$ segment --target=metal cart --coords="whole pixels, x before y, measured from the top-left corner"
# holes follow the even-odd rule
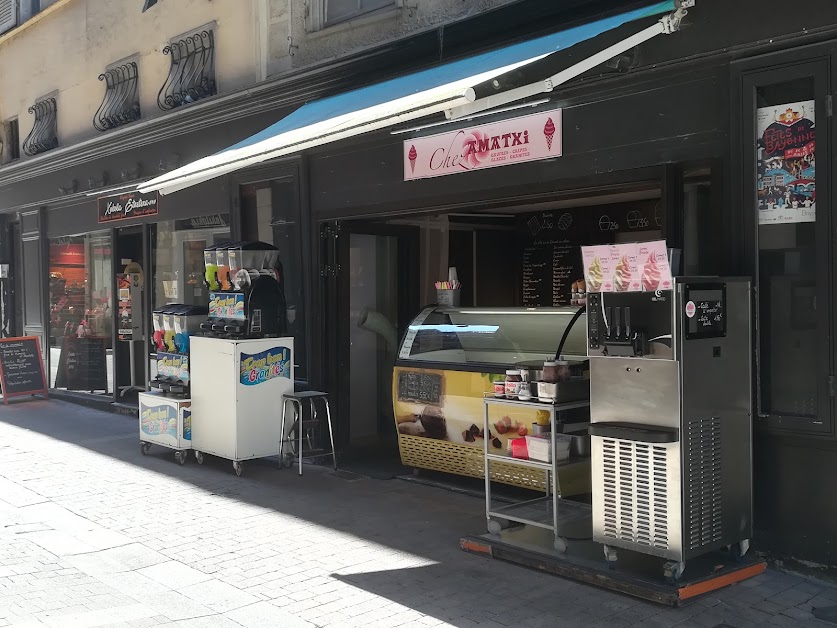
[[[534,401],[522,401],[485,395],[484,402],[484,434],[488,434],[490,430],[489,419],[491,406],[501,406],[545,410],[550,413],[552,462],[518,459],[508,455],[491,453],[489,449],[489,438],[484,439],[485,489],[487,527],[490,533],[499,534],[502,529],[502,520],[535,526],[551,530],[555,534],[554,545],[556,550],[563,553],[567,548],[567,541],[559,535],[560,525],[577,518],[589,515],[586,509],[573,508],[562,514],[561,502],[560,475],[570,471],[578,471],[578,465],[590,466],[590,457],[577,458],[559,462],[555,460],[556,442],[556,433],[560,427],[556,419],[558,412],[590,406],[588,400],[551,404]],[[544,471],[546,478],[546,493],[544,497],[492,508],[491,483],[491,462],[500,462]]]

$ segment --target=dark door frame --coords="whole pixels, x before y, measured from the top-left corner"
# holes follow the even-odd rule
[[[735,269],[754,278],[754,319],[753,340],[755,349],[753,390],[756,412],[755,427],[763,432],[783,434],[791,438],[835,438],[835,408],[832,383],[835,371],[834,356],[835,324],[830,315],[834,312],[835,262],[833,243],[832,179],[837,173],[837,168],[831,161],[836,138],[831,109],[831,92],[837,81],[837,67],[834,61],[837,50],[833,43],[812,45],[753,58],[731,64],[731,104],[732,206],[737,213],[730,225],[730,243],[740,247],[737,253],[732,253]],[[755,208],[756,172],[755,151],[756,143],[756,91],[759,87],[777,84],[809,76],[814,77],[817,127],[826,131],[817,135],[817,154],[822,174],[817,182],[817,252],[826,251],[826,263],[818,263],[817,288],[817,302],[825,305],[825,311],[819,315],[818,326],[824,347],[817,357],[817,371],[822,377],[817,386],[818,418],[796,417],[762,414],[759,368],[761,363],[759,355],[758,224]]]

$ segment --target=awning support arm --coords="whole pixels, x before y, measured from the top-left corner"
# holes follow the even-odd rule
[[[477,100],[473,87],[466,91],[465,96],[469,103],[444,110],[447,119],[454,120],[545,93],[550,93],[557,87],[623,53],[661,34],[671,34],[679,30],[682,19],[686,16],[688,7],[694,6],[695,0],[681,0],[676,11],[666,15],[651,26],[567,68],[556,74],[541,81],[482,98]]]

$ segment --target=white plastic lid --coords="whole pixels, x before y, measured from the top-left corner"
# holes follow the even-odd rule
[[[545,367],[549,366],[549,367],[558,365],[558,362],[553,360],[548,360],[550,361],[545,361],[544,364]]]
[[[520,375],[520,371],[518,370],[506,370],[506,375]]]

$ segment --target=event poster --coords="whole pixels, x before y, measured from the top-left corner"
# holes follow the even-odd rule
[[[815,102],[811,100],[761,108],[757,109],[757,191],[759,224],[776,224],[814,222],[816,213],[815,170]]]

